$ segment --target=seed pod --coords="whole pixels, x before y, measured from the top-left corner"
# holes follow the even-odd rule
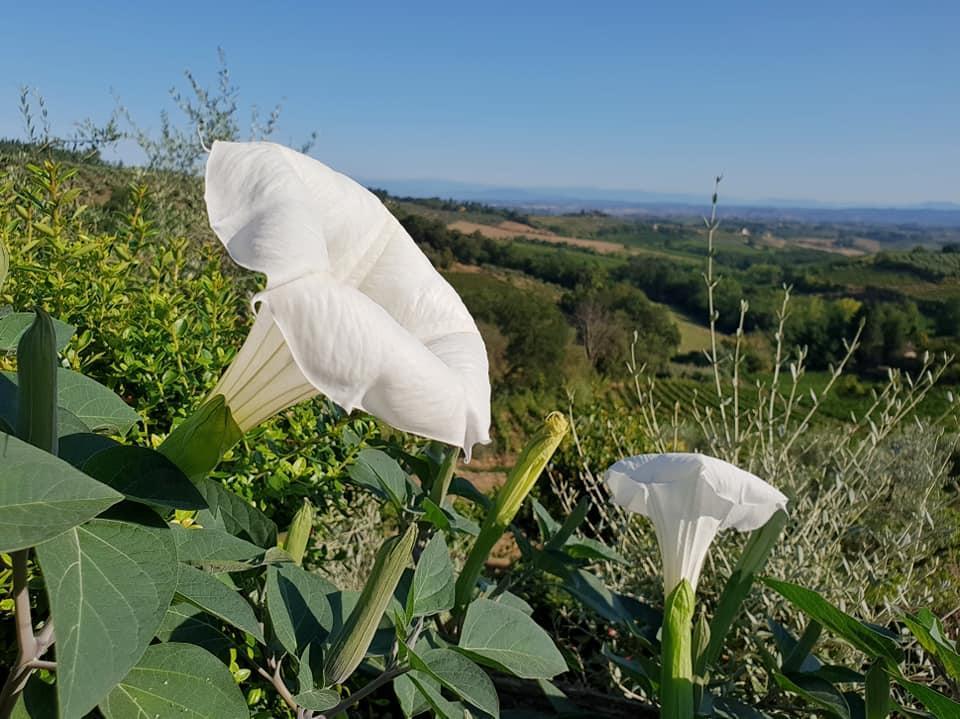
[[[18,408],[17,433],[20,438],[53,455],[58,453],[57,390],[57,356],[55,330],[52,319],[42,310],[38,309],[33,322],[19,341],[17,351],[18,373]]]
[[[374,566],[355,607],[338,633],[334,636],[324,664],[324,685],[329,686],[342,683],[349,677],[361,662],[372,642],[374,635],[405,569],[411,561],[413,548],[417,537],[417,527],[412,523],[404,534],[388,538],[381,546],[377,554]]]

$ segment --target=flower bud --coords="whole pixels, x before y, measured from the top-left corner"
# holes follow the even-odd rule
[[[298,565],[302,564],[303,557],[312,531],[315,514],[315,507],[305,498],[301,507],[292,520],[284,542],[284,549]]]
[[[404,571],[410,562],[418,531],[415,524],[411,524],[404,533],[387,539],[378,551],[373,569],[353,610],[333,639],[324,664],[324,686],[331,686],[345,682],[360,664],[369,648],[375,633]]]

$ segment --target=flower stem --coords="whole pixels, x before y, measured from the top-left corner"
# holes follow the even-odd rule
[[[667,597],[665,608],[661,639],[661,684],[660,688],[661,714],[662,719],[692,719],[694,715],[692,652],[692,624],[694,613],[695,599],[694,592],[689,582],[685,578]]]

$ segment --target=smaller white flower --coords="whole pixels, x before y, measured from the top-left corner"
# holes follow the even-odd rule
[[[722,460],[699,454],[687,453],[644,454],[624,459],[611,466],[605,473],[605,483],[611,493],[613,502],[629,511],[647,516],[653,522],[662,557],[664,576],[664,594],[668,594],[685,578],[695,590],[710,544],[719,531],[730,528],[746,532],[762,527],[778,509],[785,509],[788,499],[779,491],[758,477]]]

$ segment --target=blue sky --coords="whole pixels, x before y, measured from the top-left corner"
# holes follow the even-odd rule
[[[338,169],[366,180],[429,178],[495,185],[622,188],[708,195],[712,176],[723,171],[727,196],[748,200],[780,198],[871,204],[960,201],[960,2],[626,2],[341,3],[319,2],[47,2],[31,7],[26,3],[6,4],[0,34],[0,136],[22,136],[16,96],[20,83],[37,87],[46,99],[55,130],[67,133],[75,120],[108,118],[116,94],[144,127],[157,127],[159,110],[170,105],[167,93],[189,67],[204,82],[215,79],[217,46],[223,46],[244,107],[285,101],[277,140],[297,144],[315,128],[320,136],[313,154]]]

